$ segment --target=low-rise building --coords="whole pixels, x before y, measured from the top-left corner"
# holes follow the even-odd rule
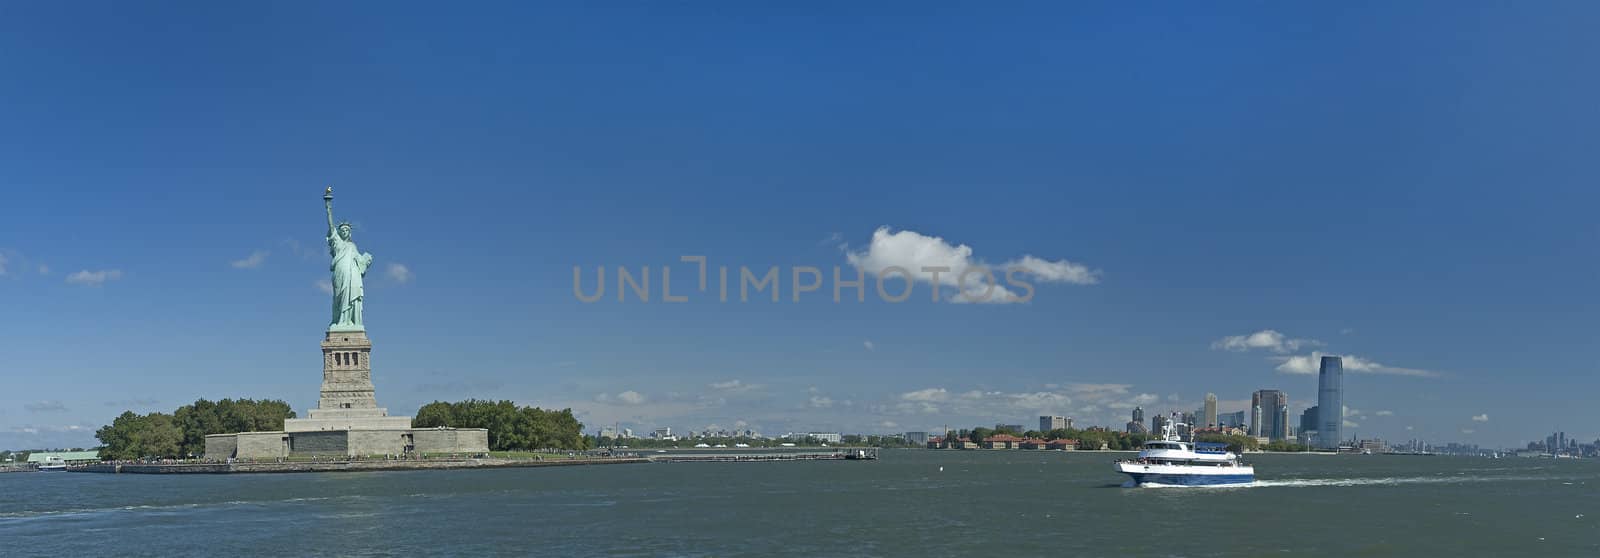
[[[1047,442],[1046,449],[1057,450],[1074,451],[1078,449],[1078,441],[1070,439],[1058,439]]]
[[[1008,434],[995,434],[984,439],[981,445],[984,449],[1019,449],[1021,443],[1025,439]]]
[[[38,464],[53,462],[61,462],[69,465],[91,463],[97,463],[101,461],[98,451],[55,451],[37,452],[29,454],[27,462]]]

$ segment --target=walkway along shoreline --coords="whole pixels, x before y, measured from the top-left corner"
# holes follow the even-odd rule
[[[877,460],[877,451],[856,452],[817,452],[803,453],[715,455],[672,454],[643,457],[522,459],[484,458],[393,460],[343,460],[282,462],[182,463],[102,463],[68,468],[72,472],[122,474],[217,474],[387,471],[512,468],[655,463],[811,461],[828,460]]]

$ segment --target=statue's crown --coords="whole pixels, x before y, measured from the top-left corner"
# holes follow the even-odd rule
[[[353,228],[353,227],[349,221],[341,221],[337,226],[336,228],[340,228],[347,227]]]

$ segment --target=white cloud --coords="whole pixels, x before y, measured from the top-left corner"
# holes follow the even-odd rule
[[[47,400],[24,404],[24,408],[30,412],[63,412],[68,410],[66,406],[60,401]]]
[[[1081,397],[1096,394],[1124,394],[1128,392],[1132,386],[1129,384],[1114,384],[1106,383],[1102,384],[1084,383],[1070,383],[1064,388],[1069,392]]]
[[[1095,283],[1098,272],[1065,260],[1051,262],[1028,255],[996,270],[974,257],[972,248],[965,245],[954,245],[939,237],[925,235],[909,230],[894,232],[886,225],[876,230],[868,247],[864,250],[846,251],[846,259],[853,266],[874,277],[882,275],[893,281],[901,280],[908,273],[913,281],[932,285],[936,288],[954,288],[962,292],[946,298],[950,302],[1008,303],[1019,301],[1017,295],[1005,287],[1005,266],[1014,266],[1027,275],[1044,282]],[[933,272],[924,272],[923,268],[942,268],[948,270],[938,272],[936,281]],[[906,272],[888,271],[896,267]],[[963,275],[967,283],[962,291]],[[993,277],[994,284],[990,284],[987,279]]]
[[[1487,414],[1481,414],[1470,417],[1473,422],[1488,422],[1489,418]]]
[[[1211,348],[1216,349],[1243,352],[1255,349],[1265,349],[1278,353],[1286,353],[1298,350],[1303,346],[1322,346],[1322,342],[1311,339],[1299,339],[1289,338],[1276,330],[1267,329],[1248,334],[1224,337],[1212,343]]]
[[[1394,415],[1393,411],[1387,410],[1380,410],[1375,413],[1376,416],[1390,416]]]
[[[638,392],[631,390],[627,390],[614,395],[603,393],[599,394],[594,398],[596,402],[609,404],[636,405],[644,404],[647,400],[646,396]]]
[[[314,282],[314,286],[323,293],[331,295],[334,291],[330,279],[319,279]]]
[[[1077,424],[1087,425],[1102,424],[1120,425],[1128,419],[1126,411],[1142,405],[1153,412],[1157,412],[1151,405],[1163,402],[1163,396],[1151,393],[1132,393],[1128,384],[1110,384],[1078,383],[1034,391],[971,390],[956,392],[940,386],[901,393],[883,403],[864,407],[878,414],[894,416],[910,415],[935,416],[938,420],[991,422],[1007,417],[1013,419],[1052,415],[1073,417]],[[924,423],[923,418],[911,422]],[[1191,407],[1180,405],[1173,409]]]
[[[114,270],[102,270],[94,271],[82,270],[68,275],[65,280],[68,284],[75,284],[91,286],[99,286],[108,281],[120,279],[122,275],[122,271],[113,269]]]
[[[948,392],[943,388],[929,388],[901,394],[899,398],[906,401],[921,401],[936,402],[948,400]]]
[[[1098,283],[1100,271],[1090,269],[1084,265],[1068,261],[1064,259],[1052,262],[1029,255],[1025,255],[1022,259],[1009,262],[1002,266],[1002,269],[1018,269],[1041,282],[1060,282],[1085,285]]]
[[[1421,369],[1388,366],[1353,355],[1341,355],[1343,370],[1349,372],[1417,377],[1441,377],[1439,372]],[[1271,357],[1281,363],[1275,369],[1282,373],[1307,375],[1318,373],[1323,353],[1315,351],[1309,355],[1300,355],[1285,357]]]
[[[399,283],[408,283],[414,276],[407,266],[399,263],[389,263],[386,269],[386,275],[392,280]]]
[[[749,391],[761,387],[756,384],[747,384],[738,379],[734,379],[726,381],[709,383],[707,387],[717,391],[733,393]]]
[[[898,428],[899,424],[893,421],[884,420],[877,425],[881,428],[888,429]]]
[[[875,350],[875,344],[870,340],[864,340],[863,345],[866,350],[871,351]]]
[[[812,408],[829,408],[833,406],[834,402],[830,397],[817,395],[814,395],[809,398],[808,406]]]
[[[230,263],[232,267],[238,269],[255,269],[262,265],[270,252],[258,250],[251,253],[251,255],[241,260],[235,260]]]
[[[1463,434],[1471,434],[1475,433],[1475,429],[1472,429],[1464,428],[1459,431]]]
[[[1360,425],[1357,423],[1347,419],[1343,421],[1343,427],[1348,428],[1358,428]]]
[[[47,265],[43,264],[39,264],[37,269],[40,275],[47,275],[50,273],[50,269]]]

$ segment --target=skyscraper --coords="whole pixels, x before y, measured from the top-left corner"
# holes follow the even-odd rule
[[[1252,394],[1252,409],[1254,421],[1250,428],[1251,435],[1255,436],[1266,437],[1273,440],[1282,440],[1286,438],[1288,432],[1287,409],[1288,398],[1282,390],[1260,390]]]
[[[1203,413],[1201,416],[1201,427],[1211,428],[1219,426],[1217,407],[1217,399],[1214,393],[1207,393],[1205,397],[1205,402],[1203,408]]]
[[[1060,416],[1039,416],[1039,432],[1049,432],[1053,430],[1070,428],[1070,419]]]
[[[1230,413],[1223,413],[1218,415],[1219,425],[1224,427],[1235,428],[1245,428],[1246,422],[1245,411],[1237,411]]]
[[[1146,433],[1146,428],[1143,422],[1144,417],[1144,413],[1141,407],[1136,406],[1132,413],[1132,420],[1127,423],[1126,427],[1127,433]]]
[[[1300,419],[1300,434],[1302,442],[1308,444],[1314,443],[1314,436],[1319,428],[1317,415],[1319,406],[1312,406],[1303,412]]]
[[[1342,358],[1335,356],[1323,356],[1320,363],[1317,413],[1318,431],[1318,443],[1320,447],[1336,449],[1342,439],[1343,410],[1342,397]]]

